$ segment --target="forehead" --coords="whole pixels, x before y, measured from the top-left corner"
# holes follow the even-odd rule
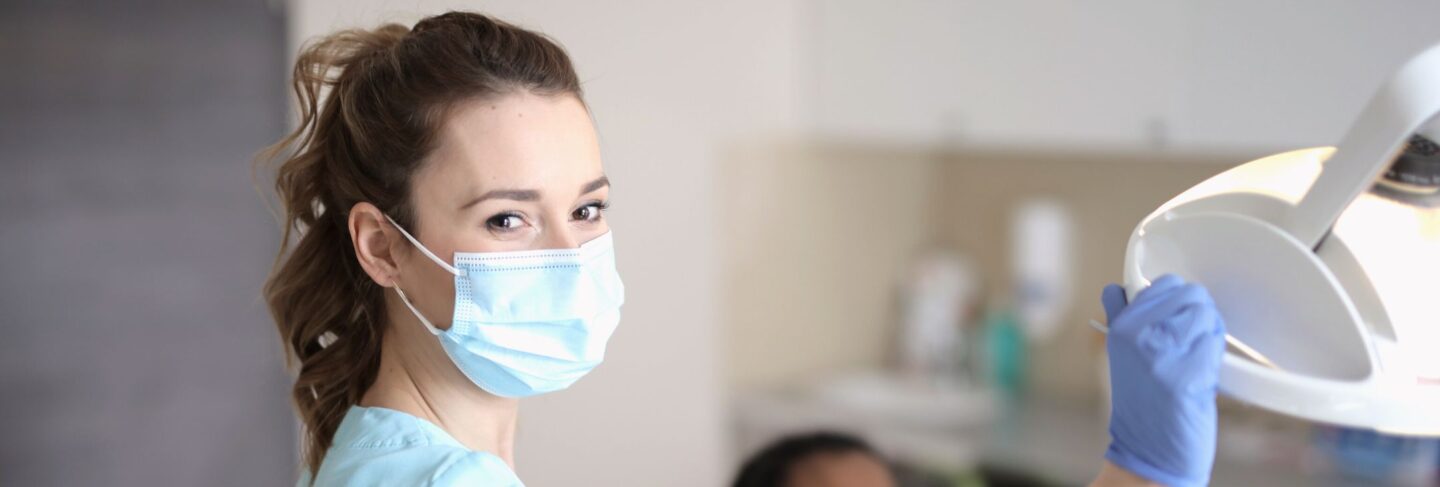
[[[493,98],[467,100],[453,107],[441,127],[435,148],[415,182],[426,186],[424,193],[471,193],[495,188],[518,189],[536,189],[548,194],[551,187],[568,193],[602,174],[598,143],[593,125],[585,106],[573,95],[545,96],[521,91]]]

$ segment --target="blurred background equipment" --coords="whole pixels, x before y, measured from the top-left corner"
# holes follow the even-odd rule
[[[962,379],[965,344],[963,333],[966,323],[973,311],[974,301],[980,290],[972,266],[963,256],[946,251],[934,250],[924,254],[914,263],[908,281],[902,284],[900,299],[903,307],[898,352],[901,370],[916,380],[932,383],[951,383]]]
[[[1030,339],[1042,341],[1050,339],[1066,321],[1074,296],[1073,261],[1076,242],[1073,237],[1072,218],[1067,207],[1058,201],[1043,199],[1035,199],[1024,203],[1015,209],[1010,237],[1013,250],[1010,260],[1016,288],[1013,292],[1020,321]]]

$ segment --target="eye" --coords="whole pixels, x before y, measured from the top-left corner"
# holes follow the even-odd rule
[[[605,210],[609,208],[608,203],[596,202],[580,207],[573,212],[572,218],[578,221],[593,222],[601,219]]]
[[[519,215],[511,213],[507,213],[494,216],[486,221],[486,225],[492,230],[502,232],[514,230],[524,225],[523,218]]]

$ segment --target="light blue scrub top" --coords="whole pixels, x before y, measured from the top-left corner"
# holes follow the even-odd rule
[[[316,487],[345,486],[476,486],[524,487],[503,460],[493,454],[469,450],[436,425],[406,413],[385,408],[352,406],[340,423],[314,482]],[[308,471],[296,483],[300,487],[310,485]]]

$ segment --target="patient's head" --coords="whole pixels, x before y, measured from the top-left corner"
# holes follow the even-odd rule
[[[859,438],[839,433],[819,432],[782,438],[751,457],[745,464],[735,482],[733,487],[894,487],[896,483],[888,465],[872,448]]]

